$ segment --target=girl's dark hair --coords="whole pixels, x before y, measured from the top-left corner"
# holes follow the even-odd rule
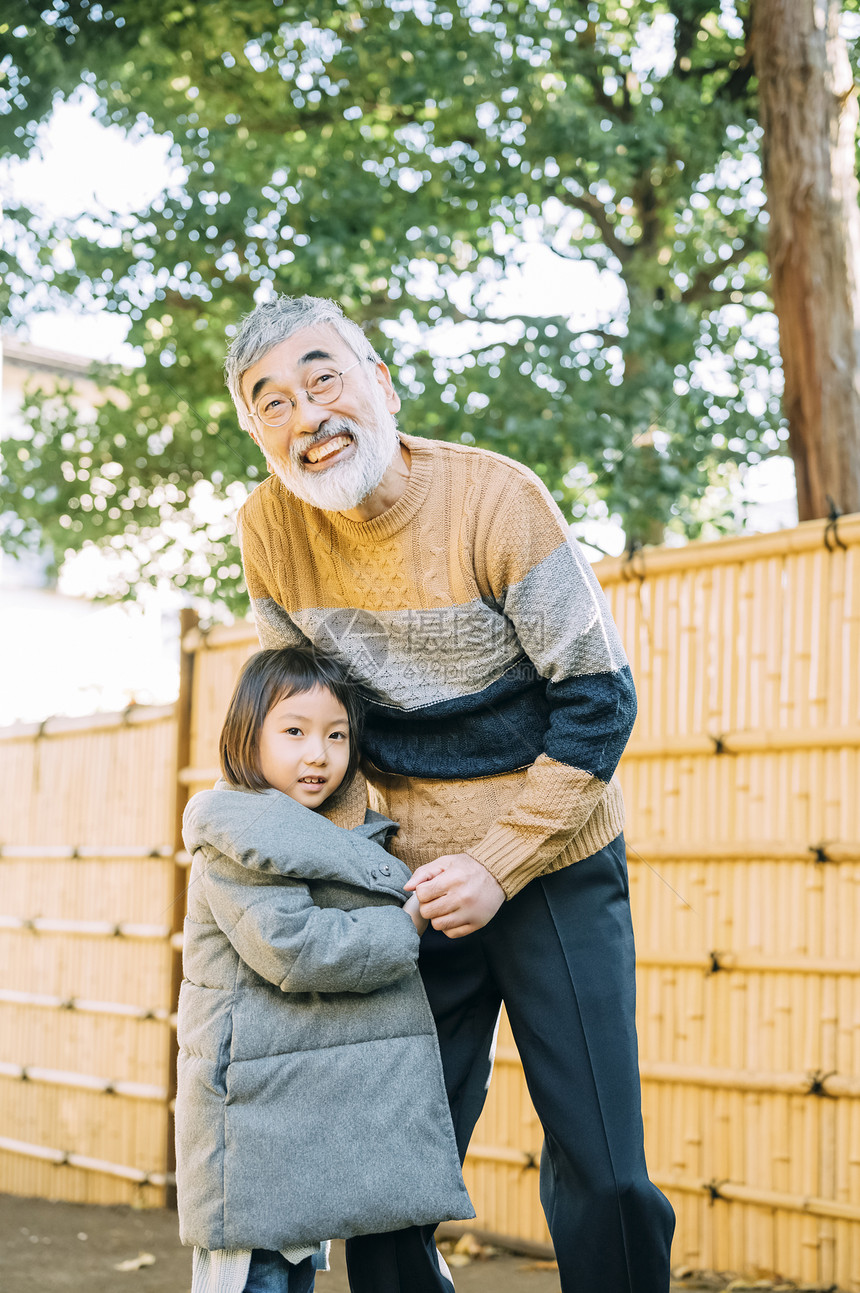
[[[359,767],[361,727],[363,722],[364,708],[359,691],[345,667],[309,646],[261,650],[250,657],[243,667],[230,702],[221,734],[219,750],[222,773],[226,781],[234,787],[253,790],[268,789],[260,766],[259,735],[267,713],[283,698],[308,692],[317,686],[325,688],[344,706],[349,722],[349,761],[342,785],[349,785]]]

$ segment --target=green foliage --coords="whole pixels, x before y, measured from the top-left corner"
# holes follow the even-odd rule
[[[194,517],[195,482],[254,485],[265,468],[237,423],[219,376],[225,343],[240,316],[271,291],[336,296],[393,360],[406,401],[400,425],[416,433],[476,443],[523,460],[541,475],[572,518],[618,513],[631,541],[658,538],[666,525],[692,536],[702,531],[705,490],[782,445],[774,349],[756,319],[768,307],[753,87],[741,19],[710,0],[605,0],[555,7],[549,0],[320,0],[310,7],[289,1],[118,0],[109,7],[83,0],[55,0],[53,7],[13,3],[0,26],[0,67],[7,88],[0,143],[24,155],[52,103],[47,84],[67,96],[81,83],[97,91],[102,121],[169,134],[185,178],[145,211],[70,224],[28,243],[25,212],[10,213],[17,227],[4,260],[13,319],[22,319],[46,286],[126,316],[144,366],[110,378],[118,393],[100,409],[95,427],[76,432],[55,400],[35,405],[23,461],[8,444],[2,484],[10,506],[61,555],[91,540],[136,554],[126,584],[167,571],[190,591],[240,607],[243,601],[224,520],[201,527],[192,543],[164,537],[179,515]],[[608,297],[600,327],[578,330],[564,317],[499,316],[493,300],[500,278],[530,243],[543,244],[550,259],[592,262]],[[461,329],[457,358],[441,358],[433,336],[450,323]],[[72,268],[52,251],[60,238],[73,249]],[[620,308],[612,305],[612,276],[623,283]],[[9,526],[5,546],[23,541]]]

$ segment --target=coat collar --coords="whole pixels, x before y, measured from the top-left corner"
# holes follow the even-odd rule
[[[278,790],[248,791],[231,787],[225,780],[219,780],[213,789],[195,794],[186,807],[183,819],[183,838],[189,853],[208,846],[246,868],[309,881],[334,881],[395,894],[404,902],[403,885],[410,876],[409,868],[381,847],[397,824],[371,811],[354,828],[344,830],[326,816],[300,804]],[[355,799],[336,807],[339,813],[355,815]]]

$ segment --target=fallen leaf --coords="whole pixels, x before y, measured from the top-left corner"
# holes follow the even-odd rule
[[[478,1255],[481,1252],[482,1246],[478,1240],[470,1232],[466,1232],[459,1238],[454,1247],[453,1252],[457,1254],[464,1254],[470,1256]]]
[[[156,1261],[155,1256],[150,1253],[140,1252],[138,1257],[121,1262],[115,1265],[114,1270],[122,1272],[130,1272],[154,1265]]]

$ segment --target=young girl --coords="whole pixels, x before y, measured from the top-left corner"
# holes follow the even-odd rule
[[[185,811],[183,837],[193,858],[184,939],[184,980],[180,994],[178,1090],[176,1105],[178,1200],[182,1241],[195,1246],[193,1293],[308,1293],[325,1261],[325,1241],[474,1216],[460,1172],[433,1021],[417,970],[419,935],[424,926],[413,894],[406,902],[407,868],[381,847],[395,824],[365,809],[366,789],[358,771],[360,712],[356,694],[339,666],[307,649],[261,650],[246,663],[231,701],[221,738],[222,781],[193,797]]]

